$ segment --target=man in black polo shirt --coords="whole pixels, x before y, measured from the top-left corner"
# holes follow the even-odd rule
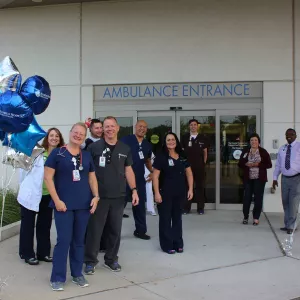
[[[106,229],[107,238],[106,251],[104,258],[105,262],[104,266],[113,271],[117,272],[122,269],[118,262],[118,252],[120,244],[121,231],[124,206],[124,198],[126,194],[126,180],[132,191],[132,205],[138,205],[139,200],[136,189],[135,175],[131,166],[133,163],[130,148],[122,142],[117,140],[117,136],[119,129],[119,125],[114,117],[106,117],[103,122],[104,132],[104,138],[90,145],[88,149],[92,156],[95,165],[95,169],[98,182],[100,199],[95,215],[91,215],[87,231],[85,253],[85,274],[90,275],[95,274],[95,267],[98,262],[97,255],[98,257],[99,246],[104,226],[107,224]]]
[[[208,143],[206,138],[202,135],[198,133],[198,126],[200,123],[195,119],[190,119],[189,124],[190,132],[182,137],[182,146],[189,161],[191,165],[192,170],[194,179],[194,197],[193,202],[197,202],[197,211],[200,215],[204,214],[205,196],[204,190],[205,188],[205,165],[207,160],[208,154]],[[191,207],[191,201],[186,201],[186,204],[182,213],[186,214],[190,213]]]

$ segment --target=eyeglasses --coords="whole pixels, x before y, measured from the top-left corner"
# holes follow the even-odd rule
[[[85,136],[86,135],[78,132],[72,131],[73,134],[82,138],[83,137],[84,139]]]

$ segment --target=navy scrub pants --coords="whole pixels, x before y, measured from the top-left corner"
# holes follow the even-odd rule
[[[134,217],[136,230],[135,231],[140,234],[144,234],[147,232],[146,217],[146,185],[147,184],[143,183],[137,185],[139,200],[139,204],[135,206],[132,206],[133,215]],[[128,196],[127,194],[128,199],[131,199],[132,195],[132,191],[129,191]]]
[[[52,215],[53,209],[48,207],[51,199],[50,195],[43,195],[39,207],[39,212],[32,211],[26,208],[21,205],[21,223],[19,241],[19,254],[22,259],[26,259],[35,258],[34,243],[34,236],[35,224],[36,226],[37,253],[37,258],[43,258],[46,256],[50,256],[51,245],[50,238],[50,233],[52,222]],[[37,222],[36,219],[36,214],[37,215]]]
[[[177,195],[162,195],[162,203],[157,205],[159,216],[159,237],[161,249],[166,252],[170,250],[175,250],[179,248],[183,248],[182,227],[182,206],[184,197]]]
[[[54,249],[53,260],[53,266],[51,278],[51,282],[66,282],[67,264],[67,258],[69,252],[69,257],[71,273],[71,276],[76,277],[82,276],[82,270],[84,258],[84,245],[86,229],[90,215],[89,210],[68,210],[65,212],[59,212],[54,209],[54,215],[57,233],[57,243]]]

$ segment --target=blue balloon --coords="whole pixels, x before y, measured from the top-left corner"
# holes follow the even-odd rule
[[[7,91],[0,95],[0,127],[3,131],[8,132],[15,133],[25,131],[31,123],[33,119],[33,114],[32,110],[19,94],[17,92]]]
[[[40,114],[45,111],[48,106],[50,102],[51,96],[51,91],[49,85],[49,83],[42,77],[36,75],[31,77],[30,77],[25,81],[21,87],[21,89],[20,93],[24,98],[28,104],[32,109],[34,114],[36,115]]]
[[[26,131],[12,134],[10,138],[10,147],[27,155],[27,156],[31,156],[33,149],[39,141],[45,137],[46,133],[40,126],[37,122],[35,118],[34,118],[32,123],[31,123]]]
[[[0,139],[2,142],[5,138],[5,132],[1,130],[0,131]]]

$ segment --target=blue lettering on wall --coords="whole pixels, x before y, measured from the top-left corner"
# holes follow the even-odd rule
[[[182,86],[182,96],[186,97],[190,96],[188,94],[188,86],[189,85],[185,84]]]
[[[236,95],[241,96],[242,94],[242,88],[241,90],[242,85],[243,84],[236,84],[234,87],[235,96]],[[241,91],[239,92],[238,93],[239,90]],[[240,89],[238,89],[239,87]]]
[[[178,97],[178,85],[173,85],[172,88],[172,96],[174,97]]]
[[[151,97],[151,93],[149,88],[147,85],[145,92],[144,93],[145,98],[147,94],[148,95]]]
[[[250,96],[250,84],[246,83],[226,83],[222,84],[186,84],[178,85],[180,84],[166,85],[134,85],[115,86],[105,87],[103,95],[103,99],[142,98],[152,98],[171,97],[176,98],[185,97],[200,98],[211,97],[220,98],[233,96],[234,97],[243,97]]]
[[[218,84],[215,90],[214,95],[215,96],[222,96],[222,92]],[[217,95],[218,94],[220,95]]]
[[[195,95],[199,96],[199,85],[196,86],[197,90],[191,85],[190,86],[190,96],[195,96]]]
[[[121,87],[117,88],[113,87],[112,96],[112,98],[118,98],[120,94],[121,99],[122,97],[122,91]]]
[[[212,96],[211,89],[212,91],[212,85],[207,85],[207,94],[205,95],[210,96],[208,95]]]
[[[164,85],[163,92],[164,96],[169,97],[171,96],[171,92],[168,93],[170,94],[166,94],[166,89],[171,89],[171,86],[169,85],[165,86]]]
[[[157,95],[161,97],[162,95],[162,88],[161,85],[159,90],[157,89],[155,88],[157,87],[153,87],[153,97],[157,97]]]
[[[223,85],[223,94],[224,96],[227,95],[227,91],[228,93],[228,94],[232,96],[232,91],[233,93],[232,88],[232,84],[230,84],[230,88],[229,90],[228,85]]]
[[[109,88],[108,86],[105,90],[103,98],[107,98],[105,97],[111,98],[111,94],[110,93]]]
[[[249,84],[244,84],[244,94],[245,96],[249,96]]]

